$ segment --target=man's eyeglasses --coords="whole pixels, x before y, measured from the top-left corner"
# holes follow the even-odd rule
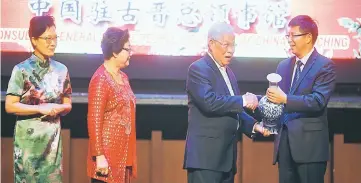
[[[217,40],[213,39],[213,41],[218,42],[221,46],[223,48],[235,48],[237,45],[235,43],[231,44],[227,43],[223,43]]]
[[[284,36],[288,39],[291,38],[292,39],[303,36],[308,34],[310,33],[304,33],[300,34],[294,34],[286,35]]]
[[[59,37],[60,36],[57,36],[53,37],[37,37],[46,41],[46,43],[50,44],[51,42],[52,41],[57,42]]]

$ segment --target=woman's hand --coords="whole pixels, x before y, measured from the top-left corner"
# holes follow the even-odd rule
[[[56,116],[64,110],[64,108],[59,104],[47,103],[43,103],[45,104],[40,104],[39,107],[39,113],[43,114],[43,115],[55,117]]]
[[[104,155],[98,155],[100,156],[96,156],[96,171],[103,175],[108,175],[109,166],[107,161]]]
[[[40,114],[42,114],[48,116],[54,116],[55,110],[54,112],[52,105],[50,104],[46,104],[47,103],[43,104],[39,104],[38,109]]]

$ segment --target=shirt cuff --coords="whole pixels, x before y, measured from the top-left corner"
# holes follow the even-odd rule
[[[255,132],[255,128],[257,124],[258,123],[255,123],[252,130],[252,134],[257,133]]]
[[[246,103],[245,96],[242,96],[243,102],[243,107],[247,106],[246,105]]]

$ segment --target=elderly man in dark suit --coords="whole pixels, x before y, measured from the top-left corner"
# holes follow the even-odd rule
[[[323,183],[327,162],[329,158],[329,136],[327,114],[327,107],[331,94],[335,87],[335,80],[336,76],[334,63],[329,59],[319,54],[314,47],[316,41],[318,36],[318,30],[317,25],[312,18],[306,15],[300,15],[293,18],[288,25],[289,30],[286,36],[292,52],[294,56],[280,62],[277,69],[277,73],[281,75],[283,79],[279,84],[280,89],[269,88],[267,91],[267,97],[271,102],[284,104],[284,113],[280,120],[280,131],[276,138],[275,143],[274,164],[278,162],[280,183]]]
[[[191,64],[188,71],[187,84],[186,89],[188,96],[188,125],[184,163],[184,168],[187,169],[189,183],[233,183],[236,170],[237,147],[238,131],[243,131],[246,135],[250,136],[258,131],[268,137],[269,131],[262,128],[255,119],[250,116],[244,111],[244,107],[254,110],[258,104],[257,97],[252,94],[246,94],[241,96],[234,73],[228,66],[234,53],[235,41],[235,36],[232,27],[226,23],[216,23],[209,29],[208,36],[208,53],[202,58]]]

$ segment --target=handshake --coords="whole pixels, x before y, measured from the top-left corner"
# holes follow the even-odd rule
[[[286,104],[287,102],[287,95],[279,88],[269,87],[271,88],[268,88],[266,93],[267,99],[268,100],[273,103],[278,104]],[[242,96],[244,104],[244,108],[245,107],[253,111],[258,107],[258,99],[256,95],[248,92]]]
[[[244,108],[245,107],[253,111],[257,108],[259,103],[258,104],[258,99],[256,95],[252,93],[247,92],[247,93],[242,96],[244,104]]]
[[[249,109],[253,111],[258,107],[259,103],[257,96],[255,94],[247,92],[247,93],[242,96],[244,104],[244,107]],[[258,132],[262,134],[262,135],[266,137],[270,136],[271,132],[267,129],[263,127],[260,123],[256,123],[253,128],[253,132]]]

